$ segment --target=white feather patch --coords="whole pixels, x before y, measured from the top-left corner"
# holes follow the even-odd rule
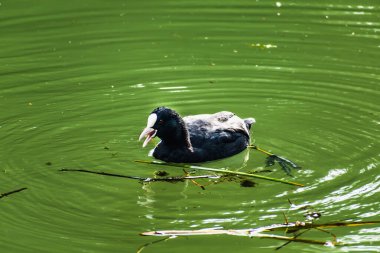
[[[156,122],[157,120],[157,114],[153,113],[149,115],[147,122],[147,128],[152,128]]]

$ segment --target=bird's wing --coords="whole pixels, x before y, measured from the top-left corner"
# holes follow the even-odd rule
[[[206,142],[211,142],[216,144],[221,143],[225,143],[232,142],[241,134],[245,134],[249,139],[249,131],[244,121],[234,114],[230,112],[223,111],[213,114],[203,114],[184,117],[183,119],[186,125],[190,135],[191,141],[194,146],[200,146]]]

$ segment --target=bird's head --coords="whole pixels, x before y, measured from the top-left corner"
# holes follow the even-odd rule
[[[181,128],[179,127],[184,124],[178,113],[171,109],[166,107],[159,107],[154,110],[150,114],[147,121],[147,125],[140,135],[139,140],[142,140],[145,136],[146,138],[143,144],[143,148],[157,135],[161,140],[165,140],[170,141],[170,139],[176,139],[176,135]]]

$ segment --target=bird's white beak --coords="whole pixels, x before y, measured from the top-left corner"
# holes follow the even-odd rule
[[[147,144],[156,136],[157,132],[157,130],[152,128],[156,122],[157,120],[157,116],[155,113],[151,113],[153,114],[150,114],[147,121],[147,125],[146,127],[142,132],[139,137],[139,141],[141,141],[145,136],[146,138],[142,146],[142,147],[146,147]]]

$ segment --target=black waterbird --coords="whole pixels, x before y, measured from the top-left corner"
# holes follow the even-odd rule
[[[166,107],[158,107],[148,116],[147,126],[140,135],[139,140],[146,138],[143,144],[144,148],[150,140],[157,136],[162,140],[155,148],[153,152],[153,156],[158,159],[168,162],[183,163],[193,163],[209,161],[228,157],[236,154],[246,149],[250,142],[250,128],[255,122],[254,118],[241,119],[233,113],[225,111],[219,112],[212,114],[204,114],[188,116],[182,118],[178,113],[171,109]]]

